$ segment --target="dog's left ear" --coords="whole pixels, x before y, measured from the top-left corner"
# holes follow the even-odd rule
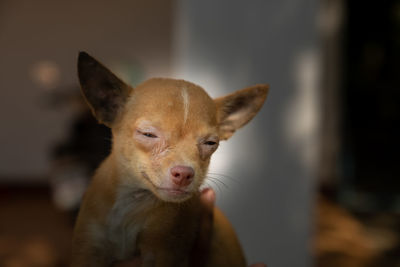
[[[242,127],[250,121],[257,113],[261,108],[265,100],[269,90],[269,86],[267,85],[260,84],[237,91],[229,95],[215,99],[217,110],[217,114],[219,126],[219,136],[221,140],[226,140],[231,137],[236,130]]]
[[[80,52],[78,59],[78,73],[79,79],[83,93],[94,115],[100,123],[102,123],[109,127],[111,127],[121,112],[132,90],[130,86],[126,84],[98,61],[85,52]]]

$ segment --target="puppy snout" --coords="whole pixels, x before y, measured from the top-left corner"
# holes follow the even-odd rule
[[[170,169],[171,178],[174,184],[175,184],[182,187],[185,186],[189,185],[192,181],[194,177],[194,169],[191,167],[185,166],[181,166],[177,165],[179,166],[174,166],[174,167]]]

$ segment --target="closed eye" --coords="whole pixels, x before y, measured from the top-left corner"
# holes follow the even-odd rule
[[[158,137],[154,134],[146,132],[145,132],[143,133],[142,134],[142,135],[147,137],[150,138],[156,138]]]
[[[212,146],[218,144],[214,141],[207,141],[203,143],[206,145]]]

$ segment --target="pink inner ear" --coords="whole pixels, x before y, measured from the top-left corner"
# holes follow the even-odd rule
[[[225,140],[232,136],[234,132],[238,129],[242,127],[246,124],[255,116],[262,106],[265,100],[268,90],[268,85],[257,85],[252,87],[243,89],[224,97],[215,100],[218,110],[218,114],[220,125],[220,133],[221,139]]]

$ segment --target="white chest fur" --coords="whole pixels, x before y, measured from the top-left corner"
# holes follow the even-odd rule
[[[143,227],[144,223],[144,218],[140,214],[151,208],[155,203],[154,197],[149,192],[128,187],[121,187],[118,191],[116,200],[108,215],[106,228],[106,238],[111,245],[112,253],[116,260],[120,260],[132,257],[134,251],[135,253],[137,236]]]

